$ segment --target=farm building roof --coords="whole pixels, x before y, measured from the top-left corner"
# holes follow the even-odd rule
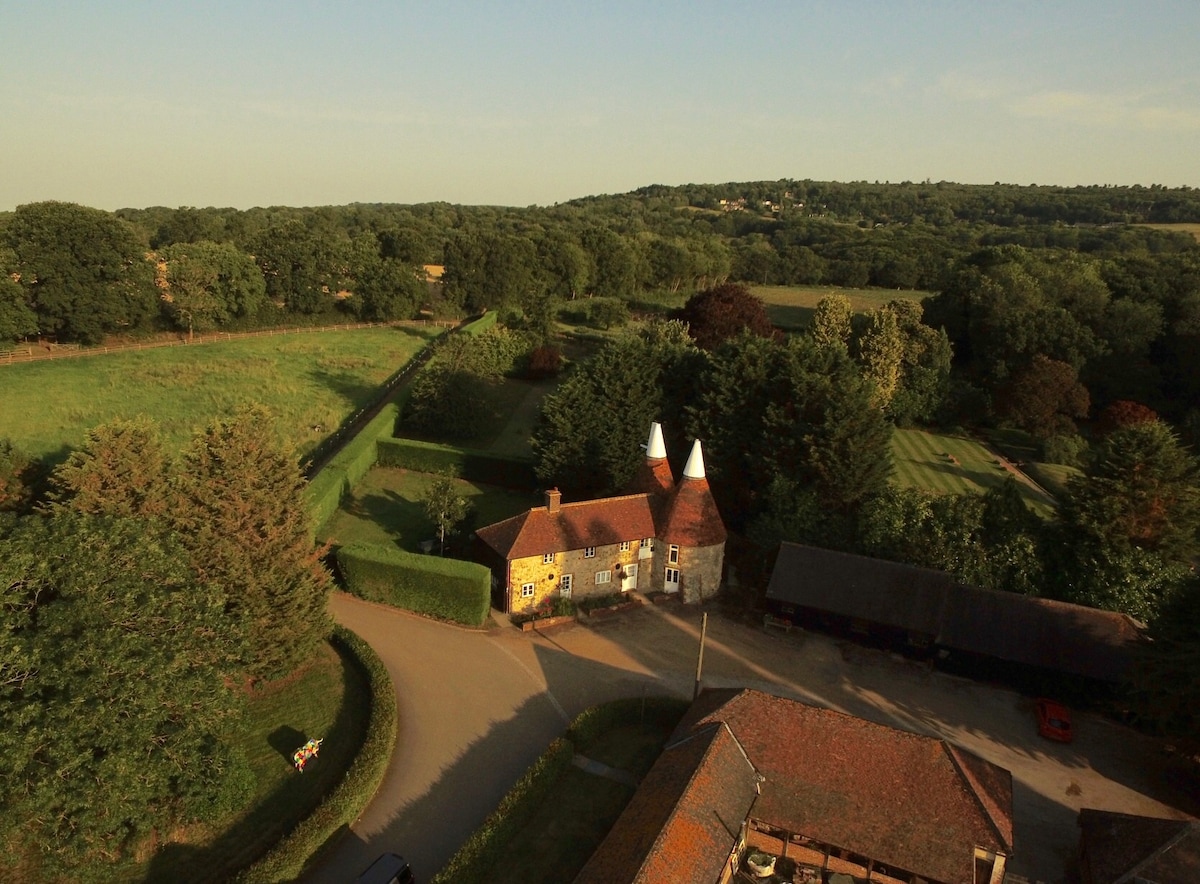
[[[685,715],[665,751],[614,828],[575,882],[660,882],[716,880],[744,820],[750,819],[871,858],[876,862],[948,884],[972,884],[975,847],[1007,855],[1012,849],[1012,784],[1009,772],[946,742],[873,723],[844,714],[752,690],[704,691]]]
[[[1113,682],[1122,678],[1130,663],[1133,650],[1142,633],[1142,626],[1126,615],[1052,600],[962,585],[946,573],[895,562],[783,542],[767,590],[767,599],[924,634],[943,647]]]
[[[1200,822],[1193,820],[1174,820],[1151,818],[1084,808],[1079,815],[1083,884],[1131,884],[1143,881],[1158,884],[1194,884],[1200,880]]]
[[[650,770],[627,807],[576,879],[576,884],[610,884],[616,882],[718,881],[737,840],[741,825],[757,795],[758,775],[726,725],[719,723],[687,735],[668,745]]]

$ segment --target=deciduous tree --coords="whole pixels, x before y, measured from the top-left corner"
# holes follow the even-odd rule
[[[778,335],[767,314],[763,301],[752,294],[746,286],[735,283],[726,283],[693,295],[672,317],[688,324],[689,332],[700,348],[706,350],[713,350],[722,342],[746,331],[759,337],[772,338]]]

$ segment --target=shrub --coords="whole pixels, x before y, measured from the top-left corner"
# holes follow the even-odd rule
[[[606,595],[589,597],[579,600],[578,607],[584,611],[589,611],[601,608],[611,607],[627,600],[625,596],[621,593],[611,593]]]
[[[585,754],[599,736],[619,726],[638,724],[650,724],[657,727],[674,728],[682,718],[690,705],[688,701],[673,697],[660,696],[656,697],[627,698],[591,707],[575,718],[568,730],[566,736],[578,751]]]
[[[353,633],[337,625],[331,640],[366,676],[371,704],[370,715],[362,747],[343,779],[325,798],[312,814],[303,820],[268,853],[238,876],[238,881],[248,884],[294,880],[301,876],[306,866],[311,867],[322,852],[335,842],[334,837],[339,830],[348,830],[374,795],[383,779],[394,748],[397,729],[397,709],[394,688],[383,663],[370,647]]]
[[[557,347],[550,345],[542,345],[532,350],[529,355],[526,374],[528,378],[536,380],[557,376],[562,370],[563,359],[561,351]]]
[[[1088,449],[1088,442],[1079,435],[1052,435],[1042,443],[1042,461],[1047,463],[1079,467]]]
[[[360,543],[339,548],[336,554],[338,569],[348,591],[364,599],[380,602],[428,616],[474,626],[482,626],[487,620],[490,610],[491,573],[487,568],[470,562],[419,555],[384,546]]]

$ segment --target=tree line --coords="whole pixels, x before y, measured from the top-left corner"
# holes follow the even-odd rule
[[[149,420],[117,420],[89,431],[85,443],[51,473],[0,441],[0,637],[0,699],[7,725],[0,734],[0,821],[10,869],[29,879],[68,877],[107,879],[113,865],[127,862],[157,834],[192,821],[217,821],[243,806],[254,790],[253,772],[229,740],[243,709],[246,685],[287,675],[311,660],[330,629],[326,606],[330,578],[313,549],[299,468],[263,408],[246,408],[205,428],[178,457],[172,457]]]

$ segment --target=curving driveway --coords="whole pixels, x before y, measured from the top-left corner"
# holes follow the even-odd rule
[[[419,878],[428,879],[444,864],[544,748],[584,708],[612,698],[660,693],[690,697],[693,690],[701,611],[675,606],[634,611],[587,627],[570,626],[542,635],[505,628],[480,633],[434,622],[337,593],[331,603],[336,619],[368,641],[386,663],[398,696],[400,723],[396,749],[381,789],[351,831],[307,881],[349,882],[381,852],[396,851],[410,859]],[[1162,802],[1178,800],[1166,790],[1157,762],[1164,756],[1158,743],[1101,719],[1078,714],[1076,743],[1064,747],[1039,739],[1032,722],[1032,701],[1011,692],[941,674],[913,662],[809,633],[778,635],[711,613],[703,666],[706,687],[753,686],[898,727],[946,738],[1010,770],[1014,778],[1015,852],[1009,870],[1032,881],[1060,882],[1077,840],[1076,814],[1082,806],[1176,818],[1182,813]]]

